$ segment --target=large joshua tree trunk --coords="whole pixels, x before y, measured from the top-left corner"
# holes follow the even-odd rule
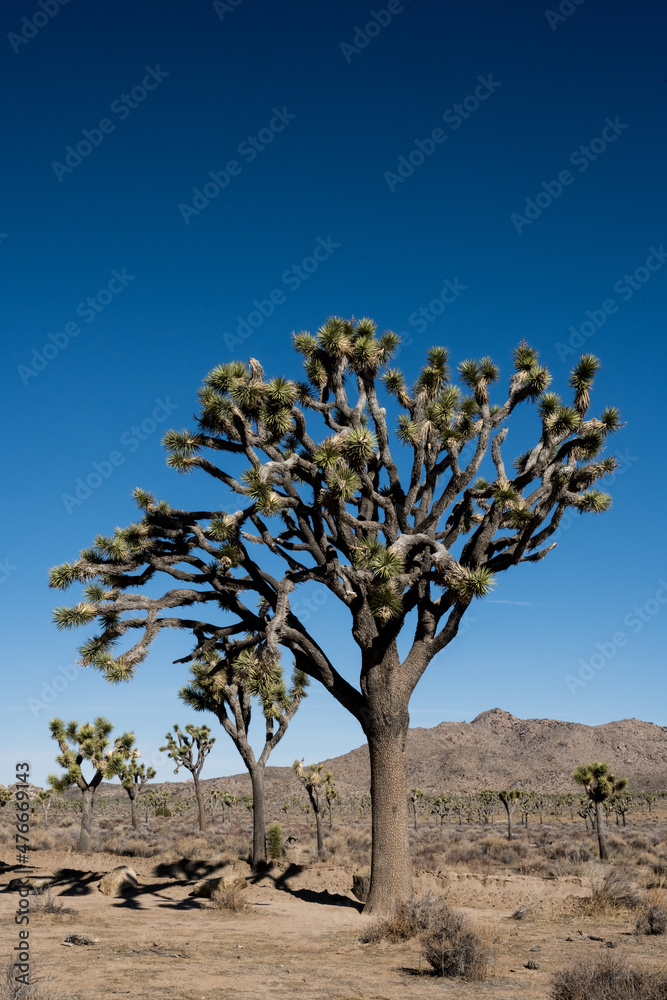
[[[252,863],[253,867],[266,863],[267,859],[266,845],[265,816],[264,773],[264,765],[256,764],[249,768],[252,785],[253,801],[253,836]]]
[[[82,809],[80,835],[78,848],[79,852],[84,853],[90,852],[91,848],[92,821],[93,793],[91,789],[82,789]]]
[[[370,756],[372,813],[372,840],[371,885],[364,912],[387,912],[399,902],[411,899],[413,892],[408,836],[407,781],[405,751],[409,720],[408,704],[411,691],[404,678],[398,676],[399,661],[396,647],[386,653],[382,661],[363,672],[362,688],[366,696],[365,730]]]
[[[606,834],[604,816],[603,805],[601,801],[596,801],[595,806],[596,823],[599,849],[599,857],[601,861],[607,861],[608,855],[606,841]]]

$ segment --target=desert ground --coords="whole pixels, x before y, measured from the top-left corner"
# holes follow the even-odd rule
[[[276,996],[301,1000],[405,1000],[443,996],[538,1000],[550,997],[554,972],[570,966],[588,966],[606,957],[621,957],[644,969],[661,969],[667,961],[664,935],[636,933],[637,918],[651,906],[667,906],[667,814],[660,803],[628,817],[628,826],[609,825],[610,862],[604,865],[595,857],[596,839],[575,814],[531,816],[528,829],[516,825],[516,839],[508,843],[501,813],[490,824],[445,822],[425,812],[411,835],[416,898],[441,897],[477,931],[490,958],[489,976],[481,982],[436,977],[424,958],[419,935],[397,943],[372,933],[379,919],[365,915],[352,890],[353,874],[370,861],[370,826],[367,812],[333,814],[333,827],[325,826],[325,858],[317,859],[311,818],[306,815],[282,816],[284,833],[298,838],[264,873],[254,873],[246,861],[250,830],[247,811],[240,807],[223,822],[218,814],[204,834],[194,832],[195,810],[168,817],[142,816],[138,831],[130,828],[127,801],[119,797],[108,800],[94,816],[94,852],[82,855],[75,850],[80,816],[73,810],[49,814],[47,831],[39,808],[33,815],[31,873],[52,878],[52,885],[30,895],[30,940],[32,992],[15,993],[7,986],[1,996],[24,996],[42,1000],[92,1000],[97,997],[166,997],[172,1000],[244,1000]],[[7,808],[0,817],[0,918],[2,922],[2,962],[7,965],[19,935],[14,919],[19,896],[7,886],[19,874]],[[217,903],[191,895],[195,881],[222,875],[243,878],[243,887]],[[138,884],[121,895],[105,895],[98,889],[101,877],[121,865],[132,866]],[[73,934],[93,939],[90,945],[65,945],[65,938]]]

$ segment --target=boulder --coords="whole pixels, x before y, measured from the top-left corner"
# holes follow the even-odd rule
[[[115,868],[101,879],[98,888],[103,894],[111,896],[120,894],[138,888],[139,885],[136,874],[132,868],[123,865]]]
[[[194,884],[189,895],[201,898],[210,898],[214,892],[227,889],[237,889],[240,891],[247,888],[247,884],[246,879],[241,876],[225,876],[216,878],[200,880]]]

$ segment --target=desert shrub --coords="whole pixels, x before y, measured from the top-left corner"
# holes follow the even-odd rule
[[[667,933],[667,911],[659,905],[652,905],[637,918],[636,925],[636,933],[644,935],[661,935]]]
[[[52,833],[39,828],[32,827],[30,834],[30,850],[53,850],[56,846],[56,839]]]
[[[268,832],[267,841],[268,856],[272,860],[280,860],[283,856],[283,833],[281,825],[275,822],[270,825]]]
[[[168,818],[172,816],[172,813],[168,806],[157,806],[154,815],[158,817]]]
[[[41,912],[46,914],[59,915],[73,915],[79,913],[76,909],[69,907],[65,907],[64,902],[61,897],[54,895],[54,889],[50,886],[46,886],[44,889],[34,889],[34,897],[31,903],[31,910],[35,912]]]
[[[14,968],[11,961],[6,968],[5,984],[0,983],[0,1000],[68,1000],[71,995],[67,995],[53,989],[47,977],[35,976],[32,963],[30,977],[31,981],[29,985],[17,983],[14,977]]]
[[[393,942],[405,941],[414,937],[428,926],[428,907],[433,901],[414,902],[399,903],[390,915],[371,924],[361,938],[364,943],[376,943],[382,940]]]
[[[667,972],[663,971],[653,973],[629,967],[623,959],[605,959],[591,967],[582,962],[571,969],[557,971],[553,979],[550,994],[551,1000],[663,1000],[667,993]]]
[[[589,916],[596,916],[620,908],[635,909],[641,906],[641,899],[628,875],[622,868],[611,868],[602,881],[594,882],[591,896],[583,901],[585,914]]]
[[[641,835],[634,835],[629,842],[631,847],[637,850],[648,850],[650,845],[648,840],[645,836]]]
[[[487,977],[490,958],[489,952],[479,935],[468,927],[465,915],[455,913],[447,907],[443,905],[433,909],[429,915],[428,926],[422,935],[421,940],[424,951],[424,957],[438,975],[480,981]]]
[[[243,896],[243,888],[235,885],[231,885],[226,887],[221,887],[212,894],[210,900],[210,908],[218,910],[222,910],[235,913],[245,913],[249,912],[251,908]]]
[[[659,877],[663,877],[667,876],[667,863],[663,862],[653,863],[652,869],[654,874]]]
[[[577,863],[584,863],[590,861],[592,856],[584,844],[581,844],[569,851],[567,856],[569,860],[576,864]]]
[[[534,912],[535,906],[534,902],[530,901],[521,904],[511,915],[511,919],[518,920],[530,920],[534,918],[535,914]]]

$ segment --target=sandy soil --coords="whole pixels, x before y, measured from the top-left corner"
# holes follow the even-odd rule
[[[635,937],[629,914],[596,922],[577,915],[576,900],[591,891],[587,880],[572,876],[552,879],[515,875],[485,875],[463,872],[422,873],[414,879],[418,894],[445,894],[451,905],[466,910],[495,952],[493,976],[486,984],[468,984],[434,978],[421,956],[417,940],[402,944],[362,944],[359,939],[369,920],[351,892],[352,870],[319,863],[304,869],[283,865],[261,879],[252,878],[249,868],[239,861],[232,869],[251,881],[244,895],[251,908],[247,915],[220,911],[189,895],[194,880],[223,872],[192,861],[169,865],[157,859],[128,859],[106,854],[83,854],[40,851],[33,854],[34,874],[56,876],[54,895],[78,912],[62,916],[33,911],[29,924],[33,976],[49,975],[54,990],[73,1000],[122,997],[185,1000],[256,1000],[270,997],[303,1000],[418,1000],[439,997],[547,1000],[551,974],[560,967],[600,957],[606,941],[612,941],[624,956],[650,965],[664,960],[664,941]],[[6,964],[19,935],[13,917],[19,897],[6,886],[18,873],[6,856],[0,874],[1,959]],[[107,897],[97,889],[101,876],[118,865],[130,863],[141,886],[131,896]],[[92,946],[63,946],[64,938],[73,932],[98,939]],[[532,918],[520,921],[509,919],[518,905],[532,902]],[[524,967],[531,958],[540,964],[535,972]]]

